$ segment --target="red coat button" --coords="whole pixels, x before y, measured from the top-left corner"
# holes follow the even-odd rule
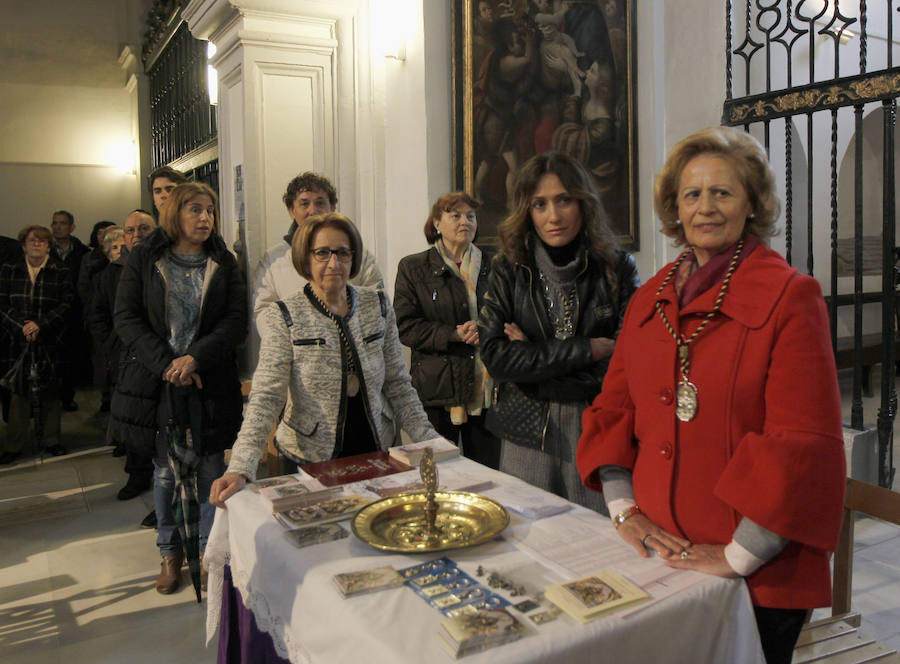
[[[661,390],[660,395],[660,399],[664,405],[670,405],[673,401],[674,397],[673,390],[667,387]]]
[[[660,444],[660,454],[666,459],[672,458],[673,452],[672,444],[667,441]]]

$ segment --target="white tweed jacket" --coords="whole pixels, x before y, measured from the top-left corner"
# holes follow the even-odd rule
[[[346,392],[346,375],[337,325],[320,309],[308,286],[283,300],[293,324],[289,328],[277,304],[269,305],[258,318],[261,337],[260,356],[242,426],[233,448],[228,471],[242,474],[251,480],[255,479],[256,468],[272,427],[283,407],[286,412],[275,434],[280,450],[300,463],[327,460],[336,455],[342,442],[336,435]],[[349,286],[350,312],[342,320],[361,369],[361,391],[368,405],[369,418],[375,423],[381,447],[385,449],[391,445],[391,436],[381,415],[384,397],[390,402],[396,425],[406,431],[414,442],[439,436],[426,417],[403,358],[393,309],[385,296],[383,314],[381,296],[374,289]]]

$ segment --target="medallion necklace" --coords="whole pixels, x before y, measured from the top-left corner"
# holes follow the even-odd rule
[[[712,309],[693,333],[687,338],[675,330],[665,314],[661,302],[656,301],[656,309],[666,329],[676,342],[681,372],[681,379],[677,386],[676,399],[676,415],[680,421],[689,422],[695,417],[699,406],[698,399],[698,389],[688,378],[690,367],[690,345],[703,331],[720,310],[723,300],[731,279],[737,267],[744,243],[741,239],[731,260]],[[689,252],[685,252],[674,265],[664,279],[656,293],[658,297],[667,284],[676,273]]]
[[[337,328],[342,346],[342,352],[345,358],[348,370],[347,391],[347,397],[355,397],[359,392],[360,384],[357,365],[350,342],[346,335],[344,326],[338,316],[331,311],[327,305],[311,287],[309,291],[324,311],[326,316],[330,318]],[[350,294],[348,287],[347,292],[348,304],[351,300]]]

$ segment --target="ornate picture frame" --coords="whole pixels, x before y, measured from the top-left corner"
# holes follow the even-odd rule
[[[639,250],[637,182],[635,0],[453,0],[453,124],[454,187],[471,193],[483,203],[479,213],[479,243],[495,243],[498,225],[509,213],[506,197],[515,170],[534,154],[554,149],[576,157],[590,172],[607,211],[612,228],[631,251]]]

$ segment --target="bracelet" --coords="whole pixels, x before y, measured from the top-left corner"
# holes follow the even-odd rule
[[[632,505],[618,513],[613,518],[613,520],[616,530],[627,520],[637,514],[642,513],[640,509],[637,505]]]

